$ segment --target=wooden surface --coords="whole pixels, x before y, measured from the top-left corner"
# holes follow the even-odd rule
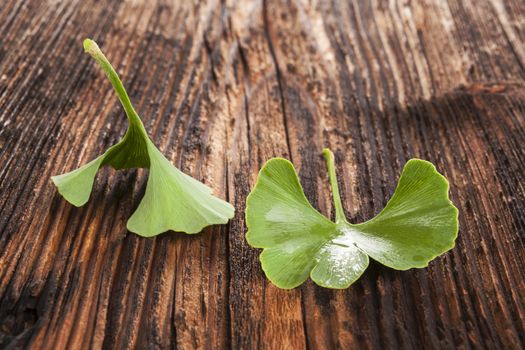
[[[375,349],[525,348],[525,98],[525,4],[520,0],[322,1],[170,1],[5,0],[0,3],[0,339],[1,348],[63,349],[68,348],[198,348]],[[418,157],[432,161],[451,183],[450,196],[460,209],[460,231],[456,247],[423,269],[398,272],[373,262],[361,279],[347,290],[335,291],[317,287],[310,281],[290,292],[277,289],[265,279],[258,261],[259,252],[245,243],[244,203],[261,165],[272,156],[287,156],[297,167],[308,198],[326,215],[332,211],[325,166],[320,154],[324,145],[336,152],[340,184],[348,217],[355,223],[370,218],[386,204],[406,159]],[[85,163],[122,137],[126,126],[125,116],[106,78],[92,59],[81,51],[82,38],[95,38],[117,68],[152,138],[177,166],[211,186],[217,195],[236,205],[236,215],[229,225],[213,227],[193,236],[170,232],[153,239],[143,239],[126,231],[125,222],[140,201],[148,172],[101,170],[89,203],[77,210],[58,195],[49,178]]]

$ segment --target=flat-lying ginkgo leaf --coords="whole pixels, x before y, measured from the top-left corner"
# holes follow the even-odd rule
[[[204,227],[214,224],[223,224],[233,217],[234,209],[231,204],[213,196],[210,188],[177,169],[166,159],[149,138],[142,122],[134,109],[119,77],[105,56],[94,41],[87,38],[84,42],[84,48],[100,65],[112,84],[125,111],[129,124],[127,131],[121,141],[108,149],[103,154],[87,164],[75,170],[52,178],[60,194],[73,205],[82,206],[88,201],[96,175],[100,167],[108,165],[116,169],[141,168],[149,168],[149,175],[145,195],[138,207],[127,223],[128,230],[143,236],[150,237],[169,230],[190,233],[200,232]]]
[[[272,283],[281,288],[290,289],[299,286],[310,276],[313,281],[323,287],[340,289],[348,287],[362,275],[369,262],[369,257],[389,267],[399,270],[425,267],[433,259],[452,248],[458,232],[458,210],[448,198],[448,182],[429,162],[413,158],[406,163],[394,194],[383,210],[371,220],[360,224],[350,224],[345,217],[339,193],[332,152],[325,148],[323,152],[326,159],[333,196],[336,218],[334,223],[314,209],[306,198],[293,165],[287,159],[277,158],[269,160],[260,171],[256,185],[247,199],[246,218],[248,229],[246,239],[251,246],[264,249],[260,256],[263,270]]]

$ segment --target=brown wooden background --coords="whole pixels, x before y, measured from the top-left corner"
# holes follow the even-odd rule
[[[284,348],[288,349],[363,348],[500,348],[525,348],[525,88],[525,2],[517,0],[325,1],[255,1],[233,0],[185,1],[2,0],[0,6],[0,344],[4,348],[210,348]],[[325,214],[332,212],[326,170],[320,154],[324,145],[335,151],[347,216],[355,223],[371,217],[386,204],[406,159],[418,157],[430,160],[451,180],[451,197],[460,210],[460,232],[455,249],[432,262],[427,269],[398,272],[373,262],[362,278],[347,290],[333,291],[316,287],[311,281],[292,291],[282,291],[269,284],[259,267],[258,252],[245,243],[244,202],[264,161],[276,155],[290,158],[297,167],[308,198]],[[147,171],[100,171],[90,202],[78,210],[60,198],[48,177],[75,168],[95,157],[123,135],[127,123],[113,91],[96,63],[82,51],[82,38],[96,39],[118,70],[153,139],[177,166],[213,187],[217,195],[234,203],[237,213],[229,225],[213,227],[194,237],[172,232],[147,240],[126,232],[125,223],[144,193]]]

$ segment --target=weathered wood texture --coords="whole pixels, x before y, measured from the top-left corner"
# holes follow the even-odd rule
[[[0,4],[0,342],[3,348],[61,349],[66,348],[285,348],[289,349],[362,348],[525,348],[525,87],[525,4],[520,0],[324,1],[103,1],[3,0]],[[455,248],[423,269],[400,272],[372,263],[362,278],[347,290],[331,291],[309,282],[293,291],[278,290],[265,279],[258,262],[258,251],[246,245],[243,213],[245,200],[263,163],[272,156],[287,156],[298,168],[307,196],[326,215],[332,211],[325,167],[320,155],[323,145],[335,150],[346,212],[354,223],[370,218],[385,205],[407,158],[418,157],[430,160],[450,179],[450,195],[460,210],[460,234]],[[149,240],[126,232],[125,223],[144,193],[146,172],[102,170],[89,203],[78,210],[59,197],[49,178],[87,162],[121,137],[127,123],[113,91],[95,62],[82,52],[81,41],[87,36],[98,41],[121,74],[152,138],[177,166],[213,187],[217,195],[235,204],[236,215],[229,225],[213,227],[193,236],[170,232]]]

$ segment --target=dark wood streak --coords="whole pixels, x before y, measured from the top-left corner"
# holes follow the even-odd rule
[[[326,1],[148,1],[5,1],[0,6],[0,299],[0,344],[2,348],[184,348],[346,349],[351,348],[514,349],[525,348],[525,119],[524,52],[520,45],[525,37],[525,5],[518,0]],[[324,146],[334,150],[346,214],[353,223],[369,219],[381,210],[391,195],[405,161],[414,157],[431,160],[450,181],[450,196],[460,209],[460,233],[455,248],[421,270],[394,271],[372,261],[364,276],[347,290],[336,291],[319,288],[310,281],[292,291],[279,290],[268,282],[261,270],[257,251],[245,242],[244,202],[264,161],[277,155],[294,160],[308,199],[324,214],[334,215],[321,151]],[[81,42],[86,36],[96,39],[117,68],[153,140],[175,165],[211,186],[217,195],[233,203],[237,213],[228,225],[207,228],[197,236],[171,232],[147,240],[126,232],[125,224],[145,192],[147,170],[100,171],[89,203],[75,209],[57,194],[48,177],[75,168],[96,156],[123,136],[127,121],[112,89],[92,59],[82,53]]]

